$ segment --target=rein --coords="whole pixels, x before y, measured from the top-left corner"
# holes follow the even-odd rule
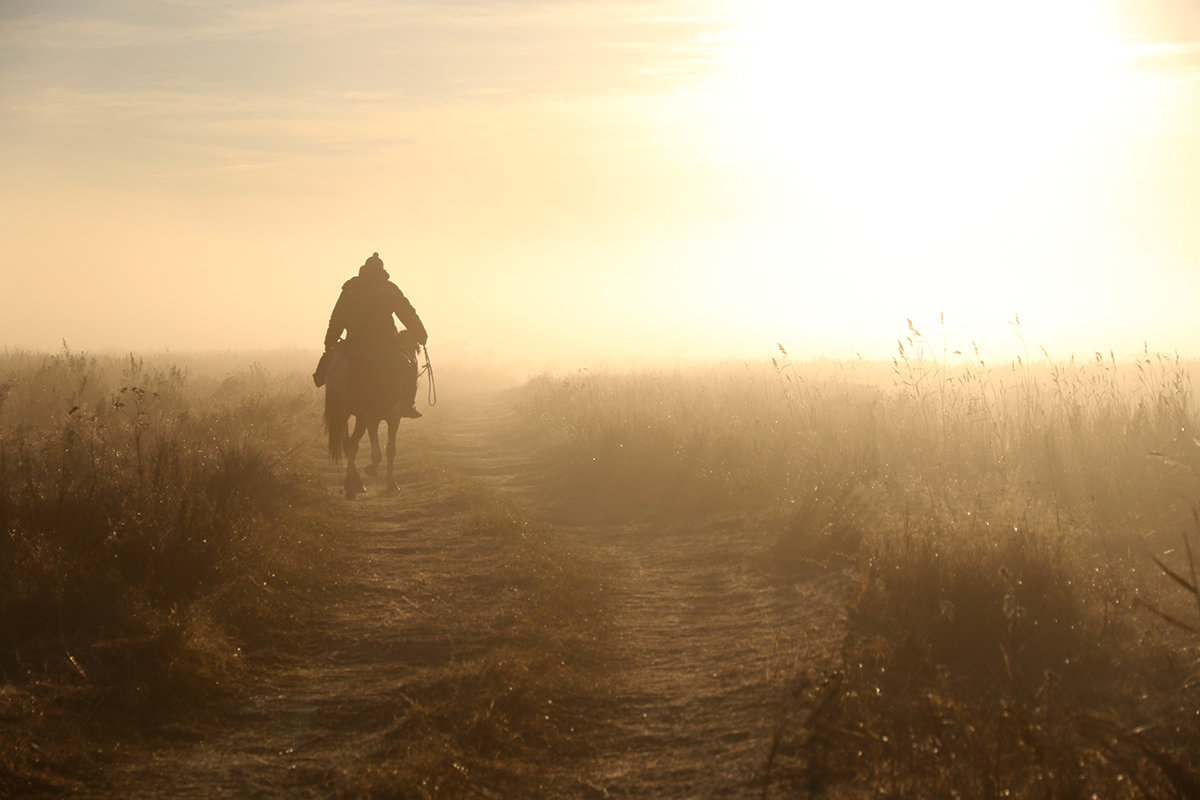
[[[428,374],[427,400],[429,407],[435,406],[437,402],[437,393],[435,380],[427,346],[422,346],[425,358],[425,363],[418,373],[418,378],[423,374]]]

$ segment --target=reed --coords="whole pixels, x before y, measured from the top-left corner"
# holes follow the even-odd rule
[[[325,492],[295,463],[302,444],[294,421],[316,413],[312,400],[259,368],[193,383],[184,369],[131,356],[121,359],[95,357],[65,349],[53,355],[10,353],[0,359],[0,620],[0,674],[7,696],[23,698],[21,713],[7,719],[32,725],[63,716],[76,720],[149,720],[220,691],[239,671],[244,648],[267,637],[306,603],[317,585],[314,564],[328,564],[334,525],[325,510]],[[27,737],[11,736],[0,750],[1,785],[36,781],[42,756],[26,748]]]
[[[1200,620],[1189,540],[1200,499],[1200,427],[1189,362],[1148,349],[1128,360],[1108,353],[1056,362],[1044,351],[1032,358],[1017,317],[1012,319],[1022,352],[1008,362],[989,363],[976,347],[951,351],[945,333],[929,338],[910,321],[890,363],[793,361],[783,345],[768,363],[719,365],[706,370],[543,377],[524,388],[525,422],[578,486],[618,504],[630,497],[664,508],[754,515],[776,532],[776,568],[790,568],[799,579],[813,571],[843,573],[849,583],[848,624],[840,665],[809,682],[810,727],[781,737],[775,755],[789,754],[809,765],[810,791],[855,795],[1189,797],[1200,792],[1193,755],[1200,747],[1200,682],[1193,620]]]

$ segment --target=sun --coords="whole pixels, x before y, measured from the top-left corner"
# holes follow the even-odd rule
[[[1018,309],[1023,285],[1045,268],[1038,259],[1056,257],[1054,226],[1090,201],[1077,177],[1096,165],[1120,114],[1114,104],[1126,81],[1115,49],[1112,22],[1099,3],[1069,0],[983,4],[927,0],[855,3],[739,2],[736,23],[716,47],[720,68],[711,97],[711,121],[725,155],[771,195],[761,203],[767,218],[754,221],[758,243],[764,228],[781,227],[771,238],[787,244],[772,251],[765,247],[738,265],[745,283],[799,296],[816,286],[902,320],[920,308],[1007,319]],[[740,315],[758,319],[774,301],[746,292]]]

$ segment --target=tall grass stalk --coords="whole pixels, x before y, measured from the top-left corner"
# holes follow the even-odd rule
[[[316,426],[310,391],[254,370],[192,383],[185,371],[172,365],[149,365],[134,355],[122,360],[95,357],[65,349],[54,355],[11,353],[0,358],[0,561],[0,682],[30,701],[28,721],[52,717],[63,703],[82,702],[116,715],[156,715],[220,687],[237,673],[243,648],[294,612],[311,585],[314,565],[329,562],[325,552],[332,527],[324,515],[325,494],[305,472],[299,454],[307,419]],[[0,752],[0,770],[24,775],[36,753],[19,749]]]
[[[1180,620],[1186,615],[1171,587],[1184,586],[1186,604],[1195,600],[1192,556],[1165,581],[1163,571],[1200,498],[1200,442],[1190,363],[1148,349],[1128,362],[1098,352],[1087,360],[1033,361],[1018,317],[1013,318],[1023,353],[1008,363],[988,363],[974,344],[968,354],[948,348],[944,325],[939,353],[911,320],[890,363],[792,361],[784,347],[766,364],[727,364],[704,370],[543,377],[528,384],[520,400],[527,424],[579,488],[627,505],[631,498],[664,510],[754,514],[777,522],[777,567],[844,571],[851,587],[849,622],[840,672],[811,700],[820,712],[792,745],[819,785],[902,796],[1057,796],[1184,797],[1200,790],[1192,755],[1200,744],[1195,636],[1144,610],[1152,605]]]

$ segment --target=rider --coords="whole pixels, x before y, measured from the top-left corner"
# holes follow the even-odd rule
[[[387,364],[383,379],[389,382],[398,381],[405,391],[401,395],[401,416],[415,418],[423,416],[415,407],[417,372],[416,345],[425,345],[429,336],[414,308],[396,284],[390,281],[379,254],[375,252],[364,263],[356,276],[346,282],[332,312],[324,343],[326,352],[338,341],[344,329],[346,333],[345,347],[352,362],[371,365]],[[403,323],[406,330],[398,334],[393,318],[393,314]]]

